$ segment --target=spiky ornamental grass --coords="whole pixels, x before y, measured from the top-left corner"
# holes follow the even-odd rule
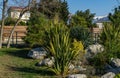
[[[117,27],[114,25],[110,23],[105,23],[104,26],[103,31],[100,36],[100,39],[105,48],[105,52],[106,51],[108,56],[106,57],[110,59],[113,58],[117,58],[115,57],[120,58],[119,56],[120,52],[120,48],[119,50],[120,44],[120,35],[119,37],[120,33],[120,27],[119,26]]]
[[[71,47],[71,39],[69,37],[69,30],[65,28],[67,27],[65,25],[60,23],[61,24],[56,24],[52,29],[51,33],[52,31],[52,37],[50,42],[50,46],[49,48],[50,52],[53,56],[55,60],[53,68],[49,69],[52,70],[56,75],[63,76],[64,76],[68,74],[69,70],[69,66],[72,60],[78,55],[79,51],[77,50],[72,50]]]

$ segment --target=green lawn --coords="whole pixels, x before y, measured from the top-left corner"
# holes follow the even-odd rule
[[[41,67],[36,67],[35,64],[36,63],[41,60],[37,60],[31,59],[27,57],[27,53],[29,52],[29,49],[21,49],[11,48],[9,49],[0,49],[0,78],[55,78],[53,75],[53,73],[47,70],[45,69],[47,68]]]

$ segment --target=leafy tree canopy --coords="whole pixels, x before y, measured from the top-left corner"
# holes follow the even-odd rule
[[[73,26],[78,26],[91,27],[93,25],[92,22],[93,18],[95,14],[90,13],[90,10],[88,9],[84,11],[78,11],[75,13],[76,14],[72,16],[71,23],[69,23]]]
[[[45,32],[48,28],[49,23],[48,25],[49,22],[47,18],[46,20],[46,17],[42,14],[37,11],[36,10],[35,8],[34,10],[32,10],[31,16],[29,21],[28,22],[28,27],[27,31],[28,29],[27,35],[24,39],[26,43],[27,43],[32,47],[34,47],[43,46],[47,44],[47,41],[45,40],[46,38]]]
[[[67,2],[64,0],[65,1],[59,0],[41,0],[38,7],[38,11],[42,13],[50,19],[53,19],[56,13],[59,14],[59,18],[63,21],[65,22],[63,23],[67,23],[68,19],[68,14],[69,14]]]
[[[116,27],[120,25],[120,6],[119,6],[114,9],[114,13],[112,14],[113,13],[109,13],[109,16],[108,16],[110,20]]]

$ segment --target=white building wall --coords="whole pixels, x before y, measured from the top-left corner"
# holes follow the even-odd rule
[[[24,20],[29,20],[30,16],[30,14],[31,13],[28,12],[24,13],[21,19]],[[19,18],[20,12],[14,11],[12,12],[11,13],[11,17],[14,18]]]
[[[103,23],[96,23],[99,28],[102,29],[103,27]]]
[[[28,12],[26,12],[22,17],[21,19],[25,20],[29,20],[30,16],[30,13]]]
[[[20,14],[20,12],[11,12],[11,17],[14,18],[18,18]]]

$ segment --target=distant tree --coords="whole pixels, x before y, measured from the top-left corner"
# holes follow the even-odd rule
[[[39,12],[40,12],[47,16],[49,18],[53,18],[56,12],[58,12],[59,4],[57,0],[41,0],[39,4],[39,8],[38,6],[39,10],[38,8]]]
[[[4,25],[7,26],[13,26],[16,22],[17,19],[9,17],[7,17],[6,19],[5,17]],[[17,24],[20,25],[26,26],[27,24],[23,21],[22,20]],[[1,24],[3,22],[1,21],[0,21]]]
[[[87,27],[87,22],[84,17],[78,16],[80,15],[75,14],[74,17],[73,15],[70,23],[71,26],[78,26]]]
[[[61,5],[60,8],[59,12],[60,16],[59,14],[60,19],[64,21],[65,23],[66,24],[67,24],[69,12],[68,9],[68,5],[66,1],[64,1],[62,2],[61,0],[60,5]]]
[[[12,19],[11,17],[7,17],[5,20],[5,25],[14,25],[16,21],[16,19]]]
[[[49,21],[48,20],[50,19],[48,19],[35,8],[32,8],[31,12],[31,16],[29,21],[28,22],[28,27],[27,31],[28,31],[25,38],[24,37],[24,41],[28,44],[29,44],[30,48],[31,47],[43,46],[47,44],[46,40],[44,39],[46,38],[45,31],[47,30]]]
[[[93,25],[92,22],[93,18],[95,14],[90,13],[90,10],[88,9],[83,12],[84,11],[78,11],[75,13],[76,14],[72,16],[71,23],[69,23],[73,26],[77,26],[90,27]]]
[[[38,11],[42,13],[50,19],[53,19],[55,17],[56,13],[59,14],[60,19],[66,23],[67,23],[68,19],[68,14],[69,14],[67,2],[64,0],[65,1],[59,0],[41,0],[39,4],[38,10],[40,10]]]
[[[109,16],[108,16],[110,20],[116,27],[120,26],[120,6],[119,6],[115,8],[113,14],[111,13],[109,13]]]

